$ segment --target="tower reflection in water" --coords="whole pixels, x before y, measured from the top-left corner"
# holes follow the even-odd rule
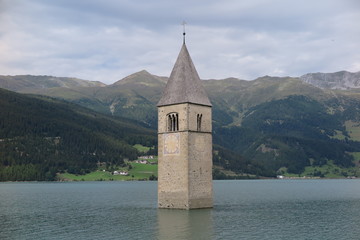
[[[180,210],[158,209],[158,239],[162,240],[165,239],[195,239],[199,240],[206,239],[211,239],[213,234],[212,209],[204,209],[194,210],[188,211]]]

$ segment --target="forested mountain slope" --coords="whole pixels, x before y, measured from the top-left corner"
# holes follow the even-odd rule
[[[152,146],[156,144],[155,131],[142,127],[140,123],[123,118],[107,116],[97,112],[66,102],[47,97],[33,96],[28,96],[0,89],[0,180],[53,180],[57,172],[66,171],[80,174],[95,169],[98,162],[106,162],[110,164],[122,164],[125,159],[136,159],[138,152],[132,145],[136,143]]]

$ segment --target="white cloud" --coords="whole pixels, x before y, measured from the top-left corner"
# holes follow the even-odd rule
[[[182,38],[182,28],[180,24],[184,18],[187,22],[187,44],[200,76],[205,79],[212,78],[238,77],[244,79],[253,79],[262,75],[298,76],[310,72],[333,72],[341,70],[360,71],[359,56],[360,29],[357,25],[360,20],[360,4],[354,0],[335,0],[303,1],[299,2],[280,0],[267,1],[263,0],[241,1],[232,0],[222,1],[172,1],[158,0],[154,1],[106,0],[102,1],[86,0],[71,1],[67,0],[48,1],[44,0],[1,0],[0,5],[0,74],[5,75],[27,74],[42,75],[69,76],[112,83],[130,74],[143,69],[158,75],[169,75],[181,46]]]

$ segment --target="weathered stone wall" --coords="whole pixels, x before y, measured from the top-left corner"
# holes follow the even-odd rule
[[[186,209],[189,207],[188,200],[188,161],[186,160],[188,155],[188,146],[187,148],[188,140],[188,132],[180,132],[182,133],[171,133],[159,134],[158,139],[158,150],[159,148],[158,157],[158,206],[161,208],[175,208]],[[179,152],[172,154],[167,154],[164,145],[166,136],[170,136],[175,134],[179,134]]]
[[[202,114],[202,118],[201,129],[202,132],[210,132],[211,134],[212,128],[212,124],[211,107],[203,106],[202,105],[188,104],[188,109],[187,107],[188,113],[188,129],[191,131],[197,131],[197,116],[198,114]]]
[[[158,110],[158,133],[163,133],[167,132],[167,115],[174,112],[178,113],[179,119],[178,118],[179,124],[179,131],[184,131],[188,129],[188,117],[187,119],[188,104],[176,104],[178,105],[174,105],[159,107]]]
[[[188,155],[189,166],[188,179],[189,177],[189,202],[190,208],[201,208],[212,207],[213,205],[212,196],[213,198],[212,181],[212,137],[211,133],[207,133],[189,132],[189,157]]]
[[[159,208],[176,208],[183,209],[212,207],[212,151],[211,118],[211,107],[185,103],[168,106],[159,107],[158,112],[158,155],[159,159],[158,168],[158,204]],[[167,115],[174,112],[178,113],[179,131],[173,132],[168,132],[167,123]],[[197,114],[202,114],[201,132],[197,132]]]
[[[174,112],[178,113],[179,119],[179,131],[197,131],[197,114],[202,114],[202,118],[201,131],[206,132],[212,132],[212,124],[211,107],[193,104],[185,103],[183,104],[179,104],[167,106],[159,107],[158,112],[158,133],[162,133],[167,132],[167,115]]]

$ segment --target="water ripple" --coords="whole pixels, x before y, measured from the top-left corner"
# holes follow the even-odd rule
[[[264,181],[214,181],[215,209],[186,211],[156,209],[157,182],[95,182],[61,183],[0,183],[0,240],[21,239],[195,239],[323,239],[358,239],[360,235],[360,180],[320,180],[290,181],[268,180]]]

